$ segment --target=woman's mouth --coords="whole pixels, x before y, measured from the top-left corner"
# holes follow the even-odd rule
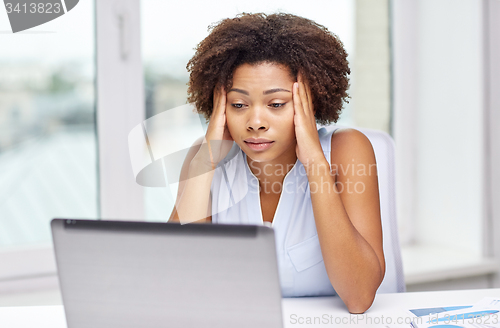
[[[255,151],[262,151],[267,149],[271,147],[274,143],[274,141],[272,141],[265,139],[256,139],[250,138],[244,140],[245,144],[251,149]]]

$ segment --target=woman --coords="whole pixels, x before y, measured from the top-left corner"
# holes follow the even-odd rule
[[[270,224],[274,227],[282,293],[284,297],[304,296],[339,295],[351,313],[362,313],[370,307],[385,273],[378,189],[374,152],[368,139],[359,131],[352,129],[337,129],[327,134],[325,129],[317,130],[316,123],[336,122],[347,97],[349,67],[342,43],[324,27],[304,18],[287,14],[242,14],[235,18],[223,20],[213,27],[209,36],[200,43],[187,67],[190,72],[189,99],[209,122],[207,133],[190,149],[183,166],[176,204],[169,221],[247,224]]]

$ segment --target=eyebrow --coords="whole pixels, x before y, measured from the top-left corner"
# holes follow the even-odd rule
[[[291,92],[291,91],[281,88],[275,88],[273,89],[267,90],[262,93],[265,95],[267,95],[272,93],[281,92]],[[245,95],[249,95],[249,92],[241,89],[233,88],[229,90],[229,92],[233,91],[241,93]]]
[[[273,89],[267,90],[262,93],[265,95],[266,95],[277,92],[290,92],[290,91],[285,89],[279,88],[275,88]]]
[[[245,95],[249,95],[249,92],[241,89],[233,88],[229,90],[228,93],[232,91],[238,92],[243,94]]]

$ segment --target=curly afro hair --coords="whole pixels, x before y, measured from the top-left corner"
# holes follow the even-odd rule
[[[203,114],[208,122],[213,110],[214,88],[223,85],[228,91],[232,86],[233,73],[238,66],[246,63],[253,64],[267,62],[285,65],[296,80],[299,71],[309,85],[312,95],[316,121],[321,124],[327,124],[338,120],[344,101],[348,102],[347,90],[349,86],[348,74],[350,74],[346,52],[341,41],[325,27],[303,17],[282,13],[267,15],[262,13],[252,14],[243,13],[232,19],[225,19],[209,27],[210,34],[197,45],[195,54],[188,63],[186,67],[190,75],[188,86],[188,102],[194,102],[198,113]]]

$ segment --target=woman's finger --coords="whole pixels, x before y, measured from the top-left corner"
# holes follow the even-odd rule
[[[310,88],[309,83],[306,83],[305,85],[306,93],[308,101],[308,106],[312,113],[313,112],[314,112],[313,104],[312,99],[312,93]]]
[[[306,88],[304,82],[301,75],[301,81],[299,84],[299,92],[305,116],[308,117],[310,117],[310,110],[308,102],[308,100],[306,92]]]
[[[307,98],[308,100],[308,105],[309,115],[311,119],[311,123],[314,125],[316,125],[316,121],[314,107],[313,103],[312,94],[309,84],[307,83],[305,86]]]
[[[300,87],[302,91],[301,95],[301,99],[303,99],[303,104],[305,116],[308,117],[311,124],[315,126],[316,122],[314,110],[312,100],[312,93],[310,89],[309,84],[303,78],[301,74],[300,75],[300,80],[301,82]]]
[[[226,93],[224,87],[221,87],[219,95],[219,110],[221,115],[225,115],[226,105]]]
[[[303,110],[301,98],[299,92],[299,82],[295,82],[293,85],[293,94],[294,111],[296,116],[302,117],[304,114],[304,110]]]
[[[219,87],[221,88],[216,88],[214,91],[213,112],[212,111],[211,121],[213,121],[216,126],[220,126],[224,124],[225,124],[224,115],[225,115],[226,101],[226,96],[225,91],[223,87]]]
[[[214,100],[213,109],[215,113],[218,113],[215,115],[219,115],[220,113],[220,107],[223,94],[222,89],[222,87],[216,87],[214,91]]]
[[[298,78],[297,78],[299,86],[299,94],[301,99],[301,103],[305,113],[307,110],[307,96],[302,92],[305,90],[304,86],[304,82],[303,77],[301,72],[298,73]]]
[[[303,89],[304,85],[304,80],[301,72],[298,73],[298,78],[297,78],[299,85],[299,89]],[[307,97],[306,99],[302,99],[307,101]],[[302,94],[301,95],[302,97]]]
[[[219,92],[217,88],[218,87],[214,88],[213,101],[213,106],[212,113],[210,119],[211,122],[217,115],[218,109],[219,96]]]

